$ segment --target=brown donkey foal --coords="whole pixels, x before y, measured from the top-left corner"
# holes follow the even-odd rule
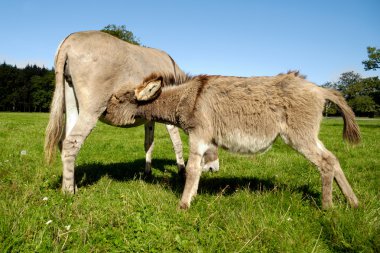
[[[219,146],[234,152],[245,153],[254,153],[264,151],[270,148],[277,136],[281,136],[284,141],[318,167],[322,181],[322,208],[329,208],[332,204],[332,187],[334,178],[350,205],[354,207],[358,207],[358,200],[344,174],[336,157],[328,150],[324,146],[318,137],[323,108],[327,99],[339,107],[343,115],[344,123],[343,138],[352,143],[360,143],[360,132],[353,112],[339,92],[319,87],[307,81],[295,71],[271,77],[253,77],[249,78],[201,75],[191,78],[178,86],[169,86],[161,88],[171,77],[164,74],[153,74],[146,78],[141,85],[134,90],[121,90],[110,99],[104,116],[112,121],[121,122],[139,118],[176,125],[189,134],[190,153],[186,169],[186,182],[179,208],[188,209],[191,201],[196,194],[201,174],[201,160],[207,150],[215,149]],[[132,106],[134,110],[124,110]]]

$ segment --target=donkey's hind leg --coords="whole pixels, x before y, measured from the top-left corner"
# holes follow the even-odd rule
[[[326,209],[332,206],[332,191],[333,181],[334,177],[335,177],[340,188],[345,196],[352,206],[356,207],[358,204],[358,200],[353,192],[351,187],[345,177],[338,160],[330,151],[325,148],[323,144],[318,138],[306,137],[300,138],[296,138],[288,136],[285,140],[290,143],[292,147],[301,153],[309,160],[318,167],[321,175],[322,185],[322,207]]]
[[[352,207],[358,207],[358,200],[345,176],[338,160],[331,152],[324,147],[323,143],[319,140],[316,141],[317,144],[317,148],[319,149],[320,156],[328,165],[333,167],[334,177],[334,178],[343,194]]]
[[[65,110],[66,118],[65,133],[65,137],[67,137],[75,125],[78,119],[79,112],[78,109],[78,105],[73,86],[68,84],[69,83],[65,81]]]
[[[349,202],[352,207],[357,208],[359,204],[359,202],[348,181],[346,178],[344,173],[339,163],[340,162],[338,162],[335,167],[335,171],[334,178],[342,192],[346,198]]]
[[[62,191],[66,193],[75,193],[76,189],[75,181],[74,176],[74,169],[76,157],[84,141],[96,124],[98,118],[97,115],[93,115],[86,113],[80,112],[78,119],[74,126],[63,141],[62,146],[62,150],[61,157],[63,165]]]

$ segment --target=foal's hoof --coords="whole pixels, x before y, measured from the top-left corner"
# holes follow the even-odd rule
[[[349,202],[351,207],[354,208],[358,208],[359,206],[359,202],[356,196],[353,196],[348,198],[348,202]]]
[[[188,210],[190,208],[190,204],[189,203],[185,203],[181,201],[179,204],[178,208],[182,210]]]

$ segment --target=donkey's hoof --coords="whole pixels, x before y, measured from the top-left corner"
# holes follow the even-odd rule
[[[62,193],[70,195],[76,194],[74,193],[78,191],[76,184],[75,186],[73,185],[67,185],[65,186],[66,185],[62,186]]]
[[[349,199],[350,206],[353,208],[358,208],[359,206],[359,202],[357,198],[356,199],[356,195],[355,197]]]
[[[351,204],[351,207],[356,209],[359,208],[359,203],[355,203]]]
[[[151,162],[146,162],[145,167],[145,168],[144,172],[145,176],[149,176],[152,175],[152,169]]]
[[[185,165],[183,164],[177,164],[178,170],[178,174],[185,174]]]
[[[152,177],[153,173],[152,174],[152,170],[145,170],[144,173],[144,177]]]
[[[190,207],[190,203],[186,203],[181,201],[179,204],[178,208],[181,210],[188,210]]]
[[[322,202],[322,209],[324,210],[328,210],[332,208],[333,207],[333,203],[331,202]]]
[[[178,174],[181,180],[185,180],[186,176],[186,172],[184,164],[183,166],[179,167],[178,168]]]

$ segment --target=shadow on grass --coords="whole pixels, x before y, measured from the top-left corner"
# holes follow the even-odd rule
[[[83,187],[94,184],[104,176],[107,176],[117,181],[125,181],[134,180],[142,178],[148,182],[153,182],[159,179],[152,175],[144,175],[145,159],[138,159],[134,161],[126,163],[113,163],[109,164],[97,163],[83,164],[76,167],[75,172],[75,177],[78,187]],[[159,170],[163,172],[166,171],[165,167],[170,166],[175,166],[176,164],[174,161],[166,159],[154,159],[154,169]]]
[[[210,177],[208,178],[203,178],[200,180],[199,193],[219,194],[228,195],[234,194],[238,190],[248,190],[252,192],[264,192],[287,191],[301,193],[302,195],[302,199],[309,202],[312,206],[317,206],[321,205],[321,200],[320,202],[321,194],[315,191],[308,185],[303,185],[295,187],[282,183],[275,179],[275,177],[267,178],[266,179],[254,177],[237,177],[225,178]]]
[[[145,163],[145,159],[139,159],[132,162],[122,163],[115,163],[107,164],[97,163],[83,164],[76,167],[75,176],[78,187],[85,187],[93,184],[100,180],[103,176],[107,176],[112,179],[118,181],[143,180],[148,183],[156,184],[158,183],[166,186],[174,192],[181,194],[183,190],[184,184],[183,176],[179,175],[176,169],[168,169],[167,166],[176,167],[176,163],[172,160],[164,159],[155,159],[153,162],[154,170],[159,170],[161,173],[154,172],[153,174],[148,176],[144,174]],[[293,187],[283,184],[274,178],[240,177],[218,177],[217,173],[214,175],[207,175],[202,177],[200,181],[199,194],[216,194],[231,195],[240,189],[247,189],[253,192],[266,192],[282,190],[301,193],[305,201],[309,202],[312,206],[320,205],[320,193],[314,191],[307,185]]]

